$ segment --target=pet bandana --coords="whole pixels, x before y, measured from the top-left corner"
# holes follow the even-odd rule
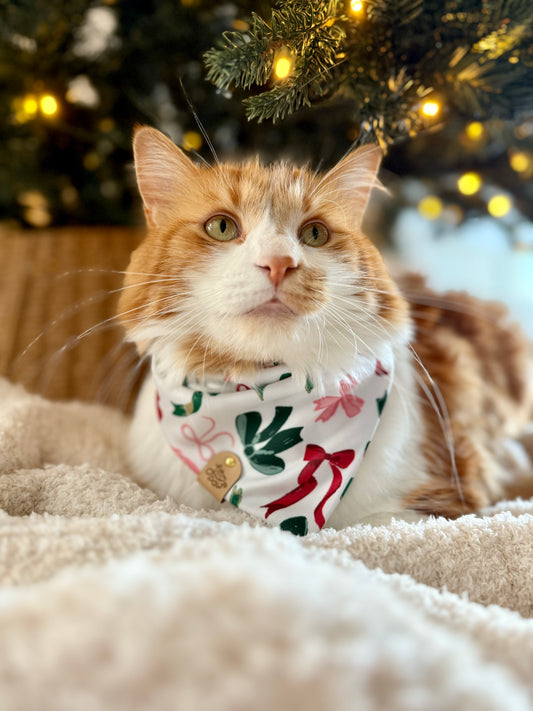
[[[187,379],[183,385],[167,389],[154,364],[152,370],[157,390],[157,412],[163,432],[173,451],[219,501],[225,500],[268,523],[300,535],[320,530],[341,499],[356,473],[379,422],[391,386],[393,363],[392,357],[386,360],[366,361],[363,378],[348,374],[326,382],[324,392],[320,392],[308,381],[305,387],[298,384],[284,366],[267,367],[251,383],[222,383],[211,389],[208,384],[197,387]]]

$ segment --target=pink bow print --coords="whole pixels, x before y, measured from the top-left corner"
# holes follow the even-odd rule
[[[197,434],[191,425],[187,423],[182,425],[181,430],[183,437],[190,442],[196,444],[198,450],[198,454],[201,460],[208,462],[214,456],[215,452],[211,444],[221,437],[227,436],[231,441],[231,445],[234,446],[234,438],[230,432],[224,431],[213,433],[216,423],[214,419],[205,415],[203,418],[211,423],[206,430],[201,434]]]
[[[351,418],[359,414],[363,406],[365,401],[350,392],[358,382],[352,377],[348,375],[348,380],[341,380],[339,387],[339,396],[327,396],[314,401],[315,411],[322,410],[321,414],[316,418],[315,422],[326,422],[334,416],[339,406],[342,406],[347,416]]]

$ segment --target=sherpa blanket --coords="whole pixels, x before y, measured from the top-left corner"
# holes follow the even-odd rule
[[[237,511],[191,511],[140,488],[127,477],[125,443],[126,419],[116,411],[92,404],[48,402],[0,379],[0,708],[4,711],[181,710],[186,711],[325,710],[457,711],[524,710],[533,707],[533,502],[504,503],[480,517],[467,516],[456,521],[434,520],[413,524],[398,522],[376,528],[360,525],[341,531],[327,530],[301,538],[262,525]]]

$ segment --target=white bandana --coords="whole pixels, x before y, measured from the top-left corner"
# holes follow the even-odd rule
[[[310,383],[300,388],[284,366],[276,366],[263,370],[253,383],[226,383],[214,393],[204,386],[195,388],[190,382],[168,390],[155,366],[152,370],[157,390],[157,411],[163,431],[173,451],[196,474],[216,475],[211,464],[218,455],[237,457],[242,467],[241,476],[223,496],[225,500],[268,523],[300,535],[321,529],[341,499],[356,473],[377,426],[392,382],[393,358],[366,362],[368,375],[360,379],[348,374],[325,382],[325,396],[320,396]]]

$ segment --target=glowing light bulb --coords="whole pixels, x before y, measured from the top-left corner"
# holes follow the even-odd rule
[[[525,152],[515,152],[510,156],[509,160],[511,168],[518,173],[522,173],[527,171],[531,168],[533,163],[531,155]]]
[[[350,8],[352,12],[356,14],[362,11],[363,7],[363,2],[360,0],[351,0],[350,4]]]
[[[467,172],[460,177],[457,182],[457,185],[460,192],[465,195],[473,195],[478,192],[482,185],[482,180],[480,175],[474,172]]]
[[[54,96],[47,94],[40,97],[39,105],[42,113],[46,116],[52,116],[56,114],[58,110],[58,103]]]
[[[182,147],[189,150],[199,151],[203,144],[203,140],[201,134],[195,131],[188,131],[184,133],[182,141]]]
[[[421,200],[418,204],[418,210],[421,215],[427,219],[432,220],[438,219],[442,213],[443,209],[443,205],[442,201],[438,196],[428,195]]]
[[[510,211],[513,205],[512,201],[509,196],[502,194],[497,194],[492,197],[489,201],[487,205],[488,212],[494,217],[498,218],[503,217]]]
[[[284,79],[288,77],[292,71],[292,61],[290,57],[285,54],[280,54],[276,60],[275,58],[274,71],[274,75],[279,79]]]
[[[481,139],[484,135],[485,131],[484,127],[482,123],[478,121],[475,121],[468,124],[466,128],[466,134],[469,139],[473,141],[477,141]]]
[[[28,116],[32,116],[36,114],[38,109],[38,103],[36,97],[32,95],[28,95],[23,99],[22,108],[23,112]]]
[[[424,116],[431,117],[435,117],[440,111],[440,104],[434,100],[429,100],[423,103],[421,108],[421,112]]]

